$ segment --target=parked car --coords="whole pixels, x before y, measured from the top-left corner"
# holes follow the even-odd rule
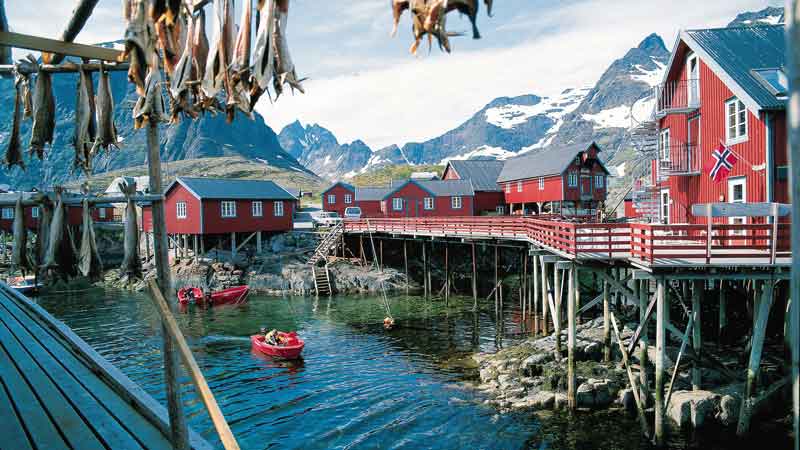
[[[347,207],[344,212],[344,218],[347,219],[357,219],[361,218],[362,214],[361,208],[359,207]]]
[[[342,220],[342,219],[337,212],[321,212],[314,217],[314,222],[316,226],[326,226],[324,227],[332,226],[336,224]]]

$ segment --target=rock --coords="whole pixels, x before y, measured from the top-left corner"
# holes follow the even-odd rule
[[[498,383],[500,384],[501,388],[503,388],[511,384],[511,382],[512,378],[510,374],[500,374],[497,378]]]
[[[718,407],[720,399],[719,395],[709,391],[699,390],[701,391],[679,391],[673,392],[668,412],[668,416],[678,425],[682,427],[689,425],[695,428],[701,428],[708,418],[713,418]]]
[[[553,355],[548,353],[535,353],[527,358],[521,363],[521,368],[526,375],[531,376],[537,376],[542,374],[543,370],[543,365],[553,359]]]
[[[737,423],[741,404],[741,399],[737,396],[726,394],[721,397],[719,406],[719,410],[715,418],[724,426],[730,426]]]
[[[562,393],[555,393],[554,396],[554,407],[557,409],[567,408],[567,398],[566,394]]]
[[[637,408],[635,398],[632,389],[627,388],[620,391],[618,395],[618,401],[625,409],[627,411],[631,413],[635,413]]]
[[[486,367],[480,369],[479,374],[481,381],[484,382],[497,379],[498,375],[497,370],[493,367]]]
[[[595,407],[601,408],[607,406],[612,403],[612,397],[609,380],[604,380],[594,384],[594,401]]]
[[[595,406],[594,391],[594,386],[587,382],[579,386],[576,392],[576,398],[577,406],[583,408],[592,408]]]
[[[533,406],[538,409],[551,409],[555,402],[555,394],[551,392],[547,391],[540,391],[528,397],[533,401]]]

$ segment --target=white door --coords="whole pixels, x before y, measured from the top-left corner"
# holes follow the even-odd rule
[[[746,203],[746,178],[744,177],[728,178],[728,202],[733,203]],[[728,220],[730,224],[746,224],[746,217],[730,217]],[[739,231],[731,231],[730,235],[742,235],[747,233],[743,230]]]
[[[661,222],[665,224],[670,223],[670,206],[671,202],[669,189],[662,189],[660,192],[660,210]]]
[[[699,103],[699,58],[695,55],[691,55],[687,60],[687,106],[697,106]]]

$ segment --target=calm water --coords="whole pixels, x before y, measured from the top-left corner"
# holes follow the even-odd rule
[[[463,356],[478,350],[491,351],[514,342],[513,335],[520,331],[516,313],[507,312],[503,328],[505,338],[499,341],[493,313],[484,311],[476,315],[468,311],[472,300],[453,300],[449,309],[441,302],[402,297],[389,299],[393,314],[401,326],[388,333],[379,325],[386,313],[382,300],[371,297],[340,297],[331,299],[252,297],[246,306],[202,310],[192,308],[176,317],[242,449],[283,448],[450,448],[633,449],[647,446],[639,437],[637,422],[615,413],[577,414],[501,414],[481,404],[483,398],[465,386],[477,373],[463,364]],[[99,290],[93,290],[70,296],[44,296],[38,301],[158,400],[165,404],[160,349],[160,328],[154,308],[145,295]],[[251,352],[249,336],[263,327],[298,331],[306,341],[303,360],[294,362],[279,361]],[[192,429],[218,445],[212,425],[188,380],[184,379],[183,390]],[[722,434],[700,444],[680,436],[673,437],[674,447],[727,448],[734,443]]]

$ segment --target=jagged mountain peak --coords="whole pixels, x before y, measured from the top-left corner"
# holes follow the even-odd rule
[[[774,7],[768,6],[761,10],[757,11],[749,11],[738,14],[727,26],[730,27],[742,27],[764,25],[773,25],[785,22],[784,21],[784,7]]]
[[[303,126],[298,120],[284,127],[278,137],[281,146],[290,154],[296,158],[307,168],[323,178],[338,179],[365,166],[372,155],[372,151],[363,141],[357,140],[347,144],[340,144],[337,138],[330,130],[316,123]]]
[[[654,54],[658,53],[669,52],[662,38],[656,33],[651,33],[640,42],[637,48],[646,52]]]

